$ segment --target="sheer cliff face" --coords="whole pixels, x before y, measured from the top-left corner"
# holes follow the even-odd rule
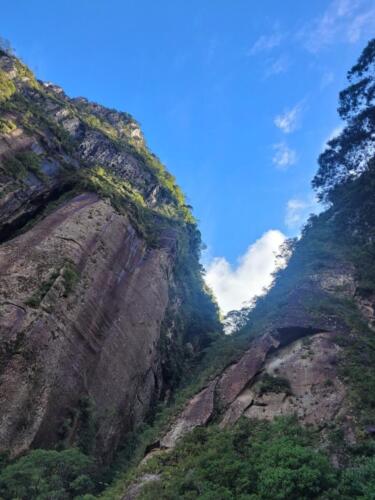
[[[121,436],[141,422],[170,384],[165,374],[169,372],[168,359],[175,343],[192,346],[197,351],[204,336],[198,329],[191,333],[180,317],[184,299],[189,306],[189,298],[178,291],[177,269],[184,257],[197,272],[190,276],[197,291],[207,302],[205,321],[216,329],[216,310],[202,289],[196,245],[199,236],[173,179],[147,150],[139,127],[130,116],[92,104],[83,99],[70,99],[57,87],[35,81],[31,73],[14,58],[2,53],[0,57],[0,276],[0,450],[10,450],[14,456],[31,447],[82,443],[86,451],[100,454],[104,460],[113,453]],[[186,240],[193,250],[188,256],[181,256],[181,247]]]
[[[91,193],[84,193],[68,201],[30,230],[0,247],[2,314],[0,320],[1,343],[5,348],[0,389],[2,421],[0,438],[3,446],[17,453],[30,446],[47,446],[59,439],[57,424],[63,426],[64,422],[73,418],[72,409],[78,408],[81,395],[90,395],[98,418],[97,438],[105,451],[112,450],[122,428],[130,428],[144,417],[153,399],[157,400],[162,384],[158,346],[161,325],[168,303],[169,278],[173,256],[167,249],[150,250],[138,236],[127,218],[116,213],[110,205]],[[77,275],[77,284],[71,292],[67,291],[66,274],[71,268]],[[41,297],[35,297],[44,283],[47,292]],[[39,303],[36,307],[29,307],[34,296]]]

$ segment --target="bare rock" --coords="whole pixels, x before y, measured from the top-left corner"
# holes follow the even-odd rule
[[[143,474],[137,481],[130,485],[126,492],[124,496],[122,496],[121,500],[134,500],[139,497],[144,486],[152,482],[157,482],[161,479],[159,475],[155,474]]]
[[[214,395],[216,384],[216,380],[213,380],[206,388],[201,391],[190,400],[184,410],[173,424],[169,432],[161,439],[160,444],[161,448],[173,448],[178,440],[196,427],[206,425],[212,416],[214,409]]]
[[[331,421],[343,408],[346,391],[337,374],[337,361],[340,348],[335,344],[332,333],[320,333],[308,338],[298,340],[270,355],[264,365],[262,372],[274,377],[279,377],[290,382],[290,392],[269,392],[260,396],[257,391],[257,382],[262,376],[261,373],[244,395],[242,393],[231,405],[224,417],[224,423],[234,423],[241,414],[250,418],[257,418],[270,420],[277,416],[295,414],[303,423],[321,425]],[[245,394],[247,405],[242,412],[234,411],[240,404],[243,409],[243,401]]]
[[[10,449],[15,456],[31,446],[48,446],[61,438],[61,429],[72,416],[73,409],[78,407],[80,398],[86,395],[93,402],[97,423],[95,446],[104,456],[114,450],[121,432],[132,429],[143,418],[162,387],[158,346],[161,325],[169,299],[168,293],[173,257],[169,248],[151,249],[139,237],[127,218],[115,212],[110,204],[87,192],[67,202],[25,233],[0,247],[0,339],[1,358],[0,371],[0,449]],[[65,273],[68,265],[73,267],[78,281],[71,291],[67,291]],[[70,439],[74,439],[74,429],[70,429]]]
[[[265,335],[259,339],[255,340],[249,350],[242,357],[239,362],[232,365],[225,370],[218,383],[218,387],[217,391],[222,406],[226,406],[234,401],[234,400],[259,371],[262,367],[265,360],[271,348],[277,348],[280,342],[271,335]]]

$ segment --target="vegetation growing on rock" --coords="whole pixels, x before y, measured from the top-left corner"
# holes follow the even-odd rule
[[[7,465],[0,473],[0,496],[6,500],[11,500],[16,498],[24,500],[29,499],[64,499],[77,498],[86,499],[93,498],[89,493],[94,491],[95,485],[93,478],[95,470],[94,461],[74,448],[60,452],[52,450],[34,450],[14,463]]]
[[[201,498],[206,499],[216,498],[225,499],[277,499],[282,500],[320,498],[370,498],[375,484],[375,464],[369,448],[367,457],[357,460],[354,447],[349,453],[351,457],[346,467],[339,471],[332,466],[327,455],[322,451],[316,450],[317,436],[314,432],[302,428],[292,419],[277,419],[272,423],[243,419],[233,427],[225,430],[213,426],[208,429],[198,428],[180,442],[175,450],[151,459],[141,470],[140,474],[149,473],[160,474],[159,480],[145,486],[139,498],[146,499],[160,498],[164,500]]]
[[[23,290],[22,300],[12,302],[7,295],[0,305],[9,316],[12,326],[25,314],[36,327],[31,334],[42,333],[40,347],[50,338],[61,341],[65,334],[40,330],[36,320],[49,320],[54,308],[43,306],[53,292],[58,299],[57,315],[65,316],[95,276],[85,276],[85,262],[108,250],[102,237],[111,221],[119,216],[122,235],[112,261],[106,263],[102,287],[112,284],[108,296],[99,296],[108,305],[95,316],[99,304],[90,297],[76,327],[82,342],[76,358],[90,351],[89,362],[77,380],[81,392],[66,406],[58,433],[47,429],[45,443],[62,451],[32,451],[12,462],[3,464],[0,474],[0,496],[7,498],[91,498],[112,480],[113,484],[101,494],[103,499],[121,498],[125,487],[151,473],[156,480],[142,488],[141,498],[236,498],[243,499],[372,498],[375,487],[374,433],[375,413],[375,273],[374,202],[375,182],[374,144],[375,44],[373,39],[349,74],[350,86],[340,94],[340,115],[348,123],[342,133],[330,142],[319,160],[319,169],[313,183],[321,199],[329,202],[326,211],[309,219],[300,239],[287,242],[283,250],[288,266],[277,271],[272,289],[251,307],[236,314],[237,331],[229,337],[221,336],[217,308],[203,282],[200,257],[201,237],[195,221],[180,189],[160,161],[148,149],[133,117],[80,99],[69,99],[60,88],[36,81],[28,69],[8,52],[0,52],[10,70],[0,72],[0,135],[21,130],[21,144],[0,158],[2,196],[12,200],[11,223],[0,220],[4,242],[21,233],[27,234],[49,215],[65,216],[65,207],[73,213],[83,206],[80,216],[91,229],[88,246],[83,246],[75,233],[86,229],[75,220],[74,234],[53,236],[70,244],[76,260],[61,255],[47,273],[40,264],[38,285],[31,292]],[[122,402],[118,407],[96,405],[88,387],[107,324],[111,325],[120,303],[116,294],[127,295],[115,285],[128,274],[130,283],[147,258],[159,251],[160,274],[168,288],[168,301],[158,322],[158,336],[152,338],[144,357],[150,356],[149,366],[140,376],[135,371],[136,386],[130,409]],[[301,356],[303,362],[313,354],[309,349],[312,335],[330,333],[322,339],[336,349],[330,359],[332,379],[325,379],[323,390],[330,396],[338,380],[344,385],[347,397],[330,423],[323,419],[317,428],[308,429],[290,417],[269,422],[240,419],[234,426],[225,426],[228,410],[245,413],[255,401],[251,393],[253,381],[259,395],[278,394],[281,403],[292,395],[289,379],[274,374],[259,374],[269,353],[303,338],[307,352]],[[214,386],[208,428],[197,428],[182,439],[173,450],[164,451],[160,441],[176,418],[182,414],[186,400]],[[27,331],[21,330],[1,347],[1,371],[13,361],[30,361],[28,377],[38,388],[41,365],[37,366],[34,350],[26,349]],[[109,422],[110,462],[117,446],[119,450],[110,468],[105,467],[100,451],[99,426],[101,418]],[[239,368],[238,392],[219,405],[217,395],[231,368]],[[121,389],[123,370],[108,378]],[[17,422],[20,434],[28,425],[29,413]],[[157,453],[144,464],[137,465],[148,451]],[[44,173],[43,164],[56,166],[56,173]],[[254,359],[246,359],[253,346]],[[55,358],[64,362],[65,351]],[[29,394],[25,407],[33,405]],[[115,353],[120,344],[109,345]],[[142,322],[151,322],[145,313]],[[115,260],[125,255],[128,261]],[[136,263],[127,264],[136,255]],[[66,449],[73,444],[80,449]],[[144,389],[147,405],[142,399]]]
[[[0,239],[8,248],[26,241],[10,260],[7,287],[1,287],[0,319],[1,339],[1,374],[9,373],[14,357],[19,356],[19,375],[30,394],[7,391],[7,404],[18,398],[20,415],[17,436],[12,421],[3,434],[12,450],[12,438],[19,440],[24,451],[30,446],[29,433],[39,432],[38,445],[63,449],[75,445],[84,453],[97,456],[106,447],[107,456],[99,457],[102,462],[110,461],[122,436],[140,425],[146,417],[151,417],[160,398],[167,398],[181,380],[184,371],[195,364],[211,340],[210,332],[220,330],[218,309],[203,283],[202,268],[199,262],[201,239],[195,220],[175,179],[147,148],[138,125],[129,114],[108,109],[82,99],[69,99],[59,87],[36,81],[32,73],[5,47],[0,52],[0,139],[2,146],[0,157]],[[118,374],[108,373],[108,384],[118,385],[119,402],[107,401],[100,406],[92,378],[101,357],[100,349],[103,343],[110,344],[110,331],[127,338],[130,345],[121,346],[128,351],[134,366],[116,358],[118,347],[110,360]],[[36,483],[46,484],[42,491],[31,485],[38,499],[51,494],[54,486],[45,480],[44,475],[49,469],[49,457],[39,468],[39,456],[30,454],[7,466],[7,471],[15,470],[14,474],[29,468]],[[9,339],[9,322],[16,307],[23,318],[14,325],[22,330]],[[78,488],[64,484],[61,488],[61,499],[79,495]],[[52,398],[62,411],[47,418],[47,412],[54,413]],[[124,385],[124,375],[133,381],[130,393]],[[99,276],[99,290],[93,295],[90,288]],[[121,326],[118,317],[124,307],[128,312]],[[33,498],[33,493],[4,493],[4,498],[12,494]],[[147,276],[149,285],[145,291],[144,279],[151,268],[156,276]],[[58,379],[66,367],[68,371],[62,387]],[[1,254],[2,266],[14,252]],[[9,490],[12,479],[4,479],[4,492]],[[64,397],[62,393],[73,379],[72,389]],[[21,253],[25,261],[15,273]],[[32,429],[38,411],[42,416]],[[148,319],[138,317],[141,308]],[[103,419],[111,423],[103,431]],[[131,339],[131,327],[138,331]]]

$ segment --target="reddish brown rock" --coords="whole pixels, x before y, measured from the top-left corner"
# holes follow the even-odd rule
[[[280,342],[271,335],[267,334],[259,339],[255,340],[250,348],[241,358],[239,362],[232,365],[225,370],[218,383],[217,393],[221,404],[224,408],[236,398],[262,367],[267,355],[271,348],[277,348]]]
[[[10,449],[15,456],[31,446],[47,446],[62,438],[61,431],[68,425],[65,439],[74,439],[74,430],[80,426],[76,420],[81,398],[86,397],[92,402],[97,428],[94,444],[104,457],[113,450],[122,432],[130,429],[143,418],[162,386],[158,345],[161,324],[166,310],[173,258],[171,248],[149,249],[125,216],[117,214],[110,205],[93,194],[86,193],[73,198],[25,233],[0,247],[0,346],[1,352],[0,377],[0,449]],[[72,290],[67,292],[65,273],[68,266],[73,266],[77,281]]]
[[[275,377],[280,377],[289,382],[291,391],[275,393],[271,391],[262,395],[257,394],[257,382],[252,387],[252,404],[244,411],[244,415],[250,418],[262,418],[270,420],[279,415],[295,415],[304,423],[308,424],[323,425],[334,420],[339,413],[345,414],[345,387],[338,376],[337,367],[340,350],[334,340],[334,335],[330,333],[321,333],[305,339],[298,340],[272,354],[265,363],[263,372]]]
[[[161,448],[173,448],[177,440],[198,426],[206,425],[212,417],[214,409],[214,399],[216,384],[217,380],[213,380],[206,388],[201,391],[190,400],[184,410],[173,424],[169,432],[161,439],[160,444]]]

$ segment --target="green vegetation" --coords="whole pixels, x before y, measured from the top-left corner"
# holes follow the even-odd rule
[[[0,103],[5,101],[9,99],[16,91],[16,88],[12,80],[8,77],[7,73],[1,70],[0,71]]]
[[[60,427],[58,432],[60,440],[58,447],[59,450],[70,447],[73,440],[81,452],[87,455],[94,455],[95,449],[95,440],[97,429],[96,411],[94,401],[88,396],[82,396],[75,407],[70,408]]]
[[[282,393],[291,394],[291,390],[289,381],[285,378],[276,376],[272,376],[266,373],[261,376],[259,385],[257,386],[258,394],[261,395],[269,393]]]
[[[375,470],[374,447],[347,446],[346,452],[347,460],[346,465],[338,470],[334,468],[325,452],[319,449],[318,435],[315,431],[299,426],[293,417],[282,417],[271,422],[243,419],[231,428],[221,429],[215,425],[205,428],[197,428],[181,440],[175,449],[156,456],[127,475],[126,480],[100,495],[101,500],[111,500],[121,497],[125,487],[146,473],[160,474],[160,481],[144,486],[140,499],[147,500],[158,498],[162,500],[187,499],[241,499],[266,500],[273,498],[280,500],[299,500],[317,498],[328,500],[372,499],[375,486]],[[24,500],[38,500],[51,498],[90,500],[99,494],[100,482],[93,460],[76,449],[59,451],[35,450],[9,464],[4,456],[0,478],[0,496],[6,500],[17,498]],[[131,461],[134,440],[129,440],[128,457]]]
[[[29,152],[22,152],[15,154],[15,156],[5,159],[0,166],[0,170],[16,179],[22,180],[27,176],[28,172],[32,172],[34,174],[39,178],[43,180],[45,176],[41,170],[41,161],[40,157],[36,154],[28,151]]]
[[[48,136],[50,138],[49,149],[54,145],[55,149],[54,154],[60,151],[65,153],[72,154],[74,150],[75,142],[68,132],[60,125],[55,122],[45,111],[46,105],[51,102],[51,98],[45,89],[38,84],[33,85],[32,80],[28,80],[27,85],[33,87],[32,91],[35,98],[31,99],[14,88],[14,92],[8,100],[2,102],[0,98],[0,113],[16,114],[18,119],[19,126],[31,135],[39,134]],[[63,104],[67,107],[69,105]]]
[[[68,260],[63,267],[61,272],[57,271],[53,271],[50,275],[47,280],[43,282],[40,286],[25,302],[25,304],[31,307],[37,308],[54,284],[57,278],[62,274],[62,281],[64,289],[63,294],[65,298],[69,296],[73,291],[79,280],[80,276],[74,263]]]
[[[69,260],[65,265],[62,272],[64,291],[64,297],[68,297],[70,293],[72,293],[79,280],[80,276],[75,264]]]
[[[83,170],[73,173],[72,180],[75,186],[76,191],[85,190],[96,192],[103,198],[108,199],[116,210],[120,213],[128,215],[142,236],[149,239],[149,243],[155,242],[156,234],[152,227],[152,211],[147,208],[143,197],[139,192],[134,189],[128,181],[121,179],[107,171],[101,165],[93,168]]]
[[[118,140],[118,133],[116,129],[103,120],[92,114],[87,115],[83,115],[83,121],[90,127],[99,130],[109,138],[113,140]]]
[[[29,86],[35,89],[39,89],[41,87],[40,86],[35,77],[32,71],[23,63],[17,58],[13,58],[14,65],[17,72],[17,78],[21,80]]]
[[[218,308],[209,290],[205,287],[202,275],[203,269],[199,262],[201,243],[201,236],[194,221],[190,223],[185,217],[179,218],[171,217],[156,211],[148,207],[141,193],[134,189],[128,181],[123,180],[107,171],[102,167],[88,168],[72,174],[70,180],[77,192],[84,190],[94,191],[104,198],[108,199],[117,211],[129,217],[134,226],[151,247],[159,247],[163,242],[164,233],[168,233],[168,238],[176,240],[176,253],[174,269],[175,283],[172,287],[170,294],[180,305],[178,318],[175,313],[167,314],[163,324],[160,348],[166,360],[164,367],[168,372],[165,377],[173,388],[179,383],[181,376],[184,372],[185,362],[191,365],[185,344],[190,343],[193,351],[199,352],[211,343],[213,332],[221,330],[218,318]],[[168,330],[172,328],[180,332],[179,338],[174,338],[172,343],[167,335]]]
[[[18,77],[13,81],[0,71],[0,107],[5,116],[14,116],[26,132],[44,138],[43,146],[60,160],[70,158],[72,166],[77,164],[76,141],[45,111],[50,103],[83,121],[85,127],[101,131],[117,152],[124,151],[137,161],[158,189],[159,202],[151,206],[141,185],[117,176],[110,165],[98,166],[80,160],[80,170],[69,166],[61,171],[61,185],[67,188],[62,198],[89,190],[108,200],[118,212],[129,217],[134,227],[153,249],[166,246],[171,242],[175,265],[170,290],[170,307],[163,323],[159,347],[165,384],[163,390],[171,394],[168,403],[161,403],[151,411],[148,421],[124,437],[116,458],[105,478],[113,485],[101,495],[103,499],[114,499],[134,477],[146,471],[161,474],[161,481],[145,487],[142,498],[263,499],[292,499],[317,498],[326,499],[373,498],[375,486],[374,446],[365,428],[375,422],[375,337],[358,306],[358,301],[375,295],[375,241],[373,237],[375,205],[375,161],[369,157],[375,132],[374,81],[375,41],[371,41],[349,74],[351,85],[340,94],[340,115],[348,123],[342,134],[331,141],[319,160],[320,167],[313,183],[322,199],[330,202],[329,208],[318,216],[311,217],[300,239],[288,241],[283,250],[289,266],[276,272],[274,286],[267,295],[258,299],[255,306],[233,314],[238,332],[227,338],[219,334],[218,309],[203,282],[200,263],[201,237],[190,209],[174,178],[144,144],[131,138],[130,127],[134,122],[125,113],[123,131],[88,105],[75,105],[38,84],[27,68],[15,60]],[[272,423],[242,420],[231,429],[219,429],[214,423],[208,429],[197,429],[179,443],[175,450],[162,454],[137,468],[146,451],[163,433],[187,400],[242,353],[252,339],[280,323],[290,313],[287,304],[296,304],[317,326],[329,319],[340,327],[337,341],[342,347],[338,369],[348,388],[356,419],[358,446],[350,448],[345,444],[339,422],[331,423],[329,452],[340,454],[343,468],[335,470],[317,441],[318,435],[297,425],[293,419],[277,419]],[[47,451],[36,450],[9,464],[3,463],[0,475],[0,497],[5,499],[90,498],[101,489],[94,486],[93,462],[82,453],[93,454],[97,429],[96,411],[90,398],[83,396],[62,424],[60,449],[75,441],[80,450]],[[60,272],[54,272],[26,302],[37,308],[60,275],[65,298],[73,292],[81,275],[73,262],[65,262]],[[24,151],[3,162],[0,170],[22,181],[30,171],[42,179],[39,155]],[[354,298],[340,285],[332,292],[324,292],[315,282],[326,272],[333,274],[348,273],[354,275],[357,284]],[[263,374],[257,385],[258,394],[290,392],[288,380]],[[0,119],[0,134],[12,131],[16,125],[10,120]],[[20,352],[21,335],[11,347],[11,355]],[[15,92],[22,80],[30,92]],[[42,214],[56,206],[54,201]]]
[[[5,500],[12,500],[16,499],[23,500],[74,499],[88,500],[95,497],[89,494],[94,490],[95,485],[93,477],[94,469],[94,461],[76,449],[71,449],[60,452],[49,450],[34,450],[5,467],[0,473],[0,497]]]
[[[175,178],[169,173],[157,157],[149,151],[146,147],[142,145],[137,149],[133,148],[134,156],[140,158],[146,168],[150,169],[166,192],[170,196],[172,201],[177,205],[177,216],[186,222],[192,224],[196,223],[191,213],[190,207],[185,204],[185,197],[180,188],[177,186]],[[175,211],[173,206],[165,206],[163,207],[165,215],[170,216],[175,216]]]
[[[84,453],[89,455],[94,452],[96,432],[97,432],[97,425],[95,408],[93,400],[90,397],[86,396],[80,398],[78,408],[78,420],[79,424],[78,431],[78,437],[77,444],[80,450]]]
[[[36,214],[27,227],[44,217],[70,196],[87,191],[98,193],[101,198],[107,199],[118,212],[127,216],[138,233],[153,248],[166,247],[174,257],[174,266],[170,292],[170,310],[164,322],[160,346],[167,391],[171,391],[183,383],[188,386],[185,374],[198,364],[202,350],[208,347],[220,327],[217,308],[204,284],[199,260],[201,245],[201,237],[190,209],[174,178],[144,144],[142,140],[134,140],[130,135],[135,122],[129,115],[121,113],[119,129],[98,112],[83,104],[71,102],[36,82],[31,72],[14,58],[17,75],[13,81],[5,77],[6,99],[0,99],[0,111],[2,116],[16,117],[17,125],[41,144],[48,158],[52,158],[62,165],[59,175],[59,189],[61,196]],[[101,166],[89,161],[83,161],[78,151],[78,144],[62,126],[55,121],[54,112],[48,113],[53,108],[66,111],[66,116],[79,118],[86,127],[99,131],[111,141],[110,148],[118,152],[125,151],[138,165],[150,184],[143,188],[141,183],[119,177],[110,164]],[[162,404],[150,412],[150,424],[137,429],[132,436],[127,436],[112,471],[108,475],[112,477],[125,463],[134,465],[160,430],[165,428],[171,415],[175,414],[196,388],[193,384],[171,399],[171,404]],[[36,456],[30,454],[5,467],[14,467],[15,474],[20,474],[20,483],[14,487],[21,488],[23,481],[29,481],[30,487],[23,485],[25,492],[12,490],[9,482],[0,494],[1,498],[59,498],[69,498],[82,494],[69,486],[69,493],[51,493],[61,487],[49,485],[43,474],[51,474],[48,463],[35,470],[33,461]],[[69,446],[73,441],[84,453],[93,454],[96,441],[96,413],[90,400],[83,398],[65,419],[61,429],[59,447]],[[32,307],[38,307],[58,277],[65,297],[72,293],[80,277],[76,266],[70,262],[64,262],[63,267],[42,282],[26,303]],[[0,170],[16,181],[11,185],[18,189],[30,171],[44,180],[40,169],[41,157],[31,152],[21,152],[2,162]],[[18,472],[31,462],[32,478],[27,478]],[[154,187],[159,201],[151,203],[147,191]],[[4,132],[13,128],[10,121],[3,120],[0,131]]]
[[[335,470],[324,453],[317,449],[316,437],[313,432],[302,428],[291,418],[279,418],[270,423],[262,421],[241,420],[234,427],[222,430],[215,426],[208,428],[197,428],[180,442],[174,450],[154,457],[138,471],[139,475],[146,472],[161,474],[161,480],[145,486],[140,498],[144,500],[158,498],[165,500],[184,499],[259,499],[298,500],[315,498],[330,499],[372,498],[375,476],[375,461],[373,457],[365,457],[359,460],[355,458],[355,451],[346,469]]]
[[[155,155],[151,153],[143,141],[136,141],[131,136],[131,125],[136,123],[132,117],[125,113],[121,113],[123,120],[123,126],[119,129],[114,126],[102,117],[92,113],[89,105],[85,103],[81,103],[77,106],[79,118],[88,126],[99,131],[112,141],[113,145],[119,150],[123,150],[139,161],[145,170],[150,172],[162,189],[164,194],[165,202],[154,208],[154,210],[169,218],[183,220],[187,223],[196,224],[192,215],[190,206],[186,205],[185,197],[181,190],[178,186],[174,177],[167,171],[165,167]]]
[[[17,127],[15,123],[12,120],[0,118],[0,134],[9,134],[14,131]]]
[[[329,141],[328,146],[319,158],[319,169],[313,180],[313,184],[321,199],[331,201],[335,194],[336,188],[346,182],[356,178],[361,173],[368,168],[368,161],[373,155],[372,149],[374,144],[375,118],[375,39],[372,39],[362,53],[358,61],[348,73],[349,86],[340,93],[339,114],[342,120],[346,121],[346,126],[340,135]]]

